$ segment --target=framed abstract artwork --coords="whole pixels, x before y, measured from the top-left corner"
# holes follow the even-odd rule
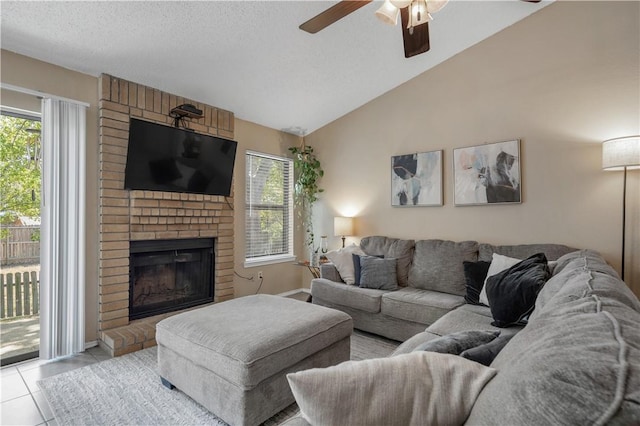
[[[454,149],[453,154],[454,184],[454,202],[455,206],[500,204],[507,203],[521,203],[520,144],[519,140],[508,141]]]
[[[415,206],[442,206],[443,202],[442,178],[443,174],[442,160],[443,150],[395,156],[391,157],[391,205],[404,207]]]

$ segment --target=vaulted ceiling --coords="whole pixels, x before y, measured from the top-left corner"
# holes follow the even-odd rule
[[[550,4],[545,2],[535,4],[516,0],[488,1],[451,0],[447,6],[435,15],[430,25],[431,50],[410,59],[404,59],[401,29],[383,24],[373,14],[382,2],[374,1],[314,35],[298,30],[299,25],[337,2],[333,1],[127,1],[72,2],[56,1],[1,1],[1,48],[94,76],[106,73],[233,111],[236,117],[276,129],[306,134],[340,117],[458,53]]]

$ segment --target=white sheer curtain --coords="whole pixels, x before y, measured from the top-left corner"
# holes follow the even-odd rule
[[[40,323],[41,327],[40,354],[41,359],[51,359],[84,351],[85,229],[85,157],[86,135],[86,106],[57,99],[44,98],[42,104],[43,186],[42,200],[41,265],[40,289],[41,293]]]

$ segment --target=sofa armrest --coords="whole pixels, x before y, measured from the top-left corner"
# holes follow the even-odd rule
[[[320,265],[320,277],[332,281],[341,283],[344,282],[341,277],[333,263],[327,262],[329,263],[324,263]]]

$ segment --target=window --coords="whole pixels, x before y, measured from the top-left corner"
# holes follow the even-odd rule
[[[246,156],[246,209],[245,213],[246,241],[246,253],[245,266],[256,266],[262,264],[289,261],[293,260],[293,163],[290,159],[247,151]]]

